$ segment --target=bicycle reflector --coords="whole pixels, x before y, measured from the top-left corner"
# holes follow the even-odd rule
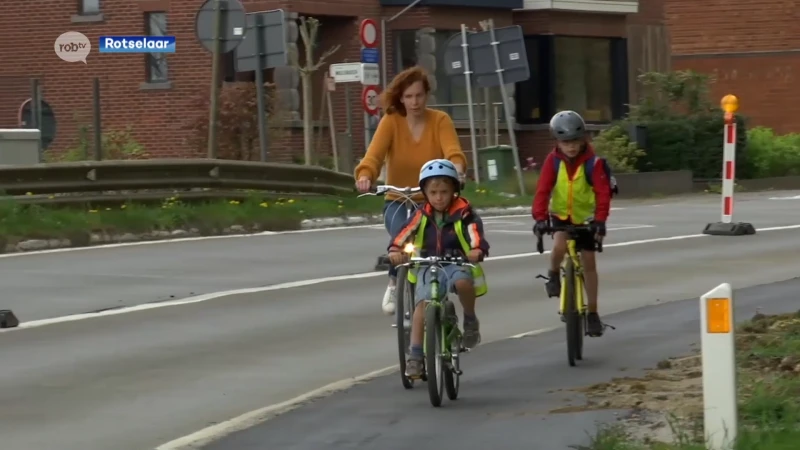
[[[707,332],[716,334],[723,333],[731,333],[731,300],[728,298],[711,298],[707,299],[706,308],[706,320]]]
[[[414,243],[407,243],[403,249],[403,251],[409,254],[415,253],[414,252],[415,248],[413,244]]]

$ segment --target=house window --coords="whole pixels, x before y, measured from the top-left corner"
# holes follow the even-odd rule
[[[428,105],[429,107],[442,110],[449,114],[454,121],[465,121],[469,119],[467,103],[467,92],[463,82],[458,83],[454,82],[454,77],[449,77],[444,71],[444,50],[449,39],[460,32],[448,30],[438,30],[432,34],[436,51],[434,57],[426,56],[419,57],[426,44],[418,42],[417,33],[413,30],[395,31],[396,38],[395,45],[396,50],[395,59],[395,73],[416,65],[428,68],[432,65],[436,69],[432,72],[435,78],[436,90],[432,93],[435,97],[435,102]],[[477,118],[480,109],[473,104],[474,112]]]
[[[78,6],[79,14],[84,15],[92,15],[100,13],[100,0],[78,0]]]
[[[517,119],[519,123],[547,123],[556,111],[573,110],[581,114],[588,123],[607,123],[624,116],[626,109],[628,84],[626,40],[618,38],[596,38],[553,36],[527,36],[526,45],[532,78],[517,85]]]
[[[555,37],[554,44],[555,74],[555,101],[556,111],[573,110],[582,115],[587,122],[610,122],[612,118],[612,80],[611,57],[611,40],[606,38],[560,37]]]
[[[161,83],[169,81],[168,72],[168,65],[165,53],[149,53],[145,55],[146,67],[146,81],[149,83]],[[150,12],[145,14],[146,34],[152,36],[167,36],[167,14],[164,12]]]

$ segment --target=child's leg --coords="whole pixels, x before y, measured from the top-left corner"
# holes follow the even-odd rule
[[[463,336],[464,340],[463,345],[467,348],[474,348],[481,342],[480,325],[476,315],[476,299],[473,276],[471,272],[468,268],[455,266],[447,266],[447,273],[450,284],[458,295],[461,304],[464,311],[463,328]]]
[[[587,305],[589,313],[587,318],[588,322],[587,331],[590,336],[598,337],[602,335],[604,331],[603,326],[598,313],[599,279],[596,264],[596,257],[594,236],[588,233],[581,235],[579,239],[576,243],[581,252],[581,260],[583,267],[583,272],[587,297]]]
[[[549,297],[559,297],[561,289],[560,270],[560,266],[563,260],[567,250],[566,237],[567,237],[565,232],[556,232],[554,235],[554,241],[551,253],[550,265],[548,273],[549,280],[546,284],[546,292]]]

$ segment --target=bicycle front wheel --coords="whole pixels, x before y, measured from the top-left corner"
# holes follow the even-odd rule
[[[407,277],[408,273],[408,267],[402,265],[398,270],[397,277],[396,298],[396,324],[398,352],[401,382],[406,389],[412,389],[415,381],[405,375],[407,358],[410,354],[410,340],[411,326],[413,322],[414,304],[414,285],[410,283]]]
[[[444,365],[442,359],[442,344],[443,340],[440,308],[433,304],[429,304],[426,309],[425,318],[425,351],[427,380],[429,396],[431,404],[435,407],[441,406],[444,387],[444,378],[443,373]]]
[[[565,306],[564,314],[566,325],[568,362],[570,366],[576,366],[575,361],[582,356],[579,347],[582,346],[581,325],[581,317],[576,305],[576,295],[575,270],[572,259],[568,257],[565,263],[564,279],[562,285],[564,290]]]

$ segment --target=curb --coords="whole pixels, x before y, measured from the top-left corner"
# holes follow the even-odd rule
[[[301,222],[301,229],[305,230],[310,229],[320,229],[336,227],[358,226],[384,223],[383,215],[363,216],[337,217],[331,217],[311,219],[306,219]],[[499,216],[523,214],[530,214],[530,206],[516,206],[514,207],[495,207],[476,209],[476,212],[481,215],[487,215]]]

